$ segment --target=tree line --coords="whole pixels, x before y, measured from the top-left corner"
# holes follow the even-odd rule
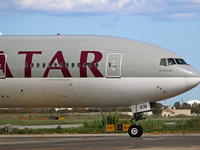
[[[192,105],[185,103],[184,102],[181,106],[180,102],[175,102],[174,105],[175,108],[178,109],[191,109],[191,113],[194,113],[199,114],[200,112],[200,104],[194,103]]]
[[[129,112],[131,111],[130,107],[123,107],[119,108],[81,108],[61,109],[56,111],[56,109],[54,108],[36,108],[38,109],[34,108],[20,108],[14,109],[16,108],[3,109],[5,108],[0,109],[0,113],[3,114],[19,114],[36,113],[45,113],[49,114],[58,113],[82,113],[99,112],[117,112],[115,111],[122,112]]]

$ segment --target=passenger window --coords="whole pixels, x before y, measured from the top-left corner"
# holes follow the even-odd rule
[[[95,67],[98,68],[99,64],[97,63],[96,62]]]
[[[78,62],[77,67],[80,68],[80,63],[79,64]]]
[[[37,68],[41,67],[40,66],[39,62],[38,64],[37,62]]]
[[[25,63],[25,68],[28,68],[28,63]],[[0,63],[0,65],[1,65],[1,64]]]
[[[86,68],[86,63],[83,63],[83,68]]]
[[[42,67],[45,68],[46,64],[44,63],[43,62]]]
[[[182,59],[175,58],[177,64],[183,65],[187,65],[187,63]]]
[[[69,63],[66,63],[65,66],[67,69],[69,67]]]
[[[73,62],[71,66],[73,67],[71,68],[74,68],[75,64]]]
[[[160,65],[163,66],[167,66],[166,58],[162,58],[160,61]]]
[[[54,68],[56,68],[57,67],[57,63],[54,63]]]
[[[90,63],[89,66],[89,68],[92,68],[92,63]]]
[[[168,66],[170,66],[176,64],[173,58],[168,58]]]
[[[63,67],[63,63],[60,63],[60,68],[62,68]]]
[[[34,67],[34,63],[31,63],[31,68],[33,68]]]
[[[51,63],[50,64],[49,62],[48,67],[51,68]]]

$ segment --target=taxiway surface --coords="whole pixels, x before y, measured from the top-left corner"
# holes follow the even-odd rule
[[[66,124],[62,125],[14,125],[11,127],[21,129],[27,129],[25,128],[30,129],[44,129],[57,128],[59,126],[62,128],[78,127],[82,127],[84,125],[82,124]],[[0,125],[0,128],[4,128],[6,126],[4,125]]]
[[[200,134],[161,134],[157,135],[149,134],[145,134],[139,138],[132,138],[125,134],[100,134],[94,135],[90,134],[90,135],[86,134],[66,135],[57,134],[53,135],[0,135],[0,150],[21,150],[25,149],[34,150],[46,149],[44,150],[52,149],[50,150],[71,149],[93,149],[91,150],[98,149],[136,149],[134,150],[140,149],[144,149],[153,150],[157,149],[162,150],[200,150]]]

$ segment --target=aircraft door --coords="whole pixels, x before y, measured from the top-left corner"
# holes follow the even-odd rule
[[[7,54],[0,54],[0,79],[5,79],[6,77],[6,66]]]
[[[121,76],[121,70],[122,60],[123,54],[119,53],[110,53],[107,55],[106,68],[106,77],[111,78],[120,78]]]

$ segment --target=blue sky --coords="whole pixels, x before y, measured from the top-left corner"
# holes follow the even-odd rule
[[[175,52],[181,56],[190,64],[200,72],[200,0],[5,0],[0,0],[0,32],[6,35],[55,35],[59,33],[62,35],[97,35],[97,34],[121,37],[142,41],[166,48]],[[200,100],[200,85],[198,87],[186,93],[174,98],[167,100],[167,103],[172,106],[176,101],[181,101],[182,97],[184,102],[192,99],[196,99]]]

